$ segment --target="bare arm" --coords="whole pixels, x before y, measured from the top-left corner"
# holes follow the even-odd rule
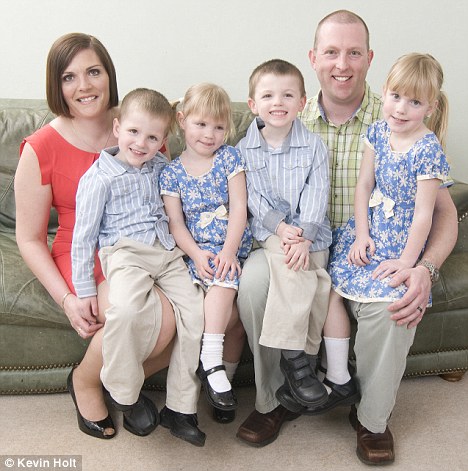
[[[214,254],[208,251],[201,250],[193,238],[185,223],[181,200],[177,197],[166,195],[162,195],[166,212],[169,218],[169,229],[180,249],[188,255],[195,263],[198,273],[201,278],[208,278],[212,279],[214,273],[208,263],[209,258],[214,258]]]
[[[457,212],[447,188],[438,190],[434,208],[433,222],[423,257],[440,267],[452,251],[458,237]],[[407,324],[408,327],[415,327],[420,321],[422,317],[421,312],[416,308],[420,306],[424,311],[427,304],[431,287],[429,272],[425,267],[420,266],[410,269],[404,270],[394,276],[391,282],[392,287],[405,282],[409,289],[404,296],[389,307],[389,311],[393,312],[392,317],[400,325]]]
[[[57,304],[61,306],[63,297],[69,290],[67,284],[61,275],[51,256],[47,241],[47,229],[52,199],[52,190],[50,185],[41,185],[41,174],[37,157],[30,145],[26,144],[19,162],[15,177],[16,223],[16,238],[20,253],[28,266]],[[80,327],[91,335],[100,328],[102,324],[96,324],[92,318],[85,320],[79,315],[75,303],[76,299],[72,300],[76,296],[70,295],[65,299],[65,311],[73,328],[77,329]]]
[[[440,180],[436,179],[418,181],[414,215],[405,247],[399,259],[387,260],[379,264],[372,274],[374,278],[378,277],[382,279],[406,268],[414,267],[421,253],[429,234],[431,228],[435,202],[440,184]]]
[[[364,266],[370,262],[367,256],[367,250],[372,256],[375,251],[375,245],[369,234],[368,213],[370,196],[375,185],[374,163],[375,155],[375,151],[367,145],[365,146],[355,193],[354,208],[356,231],[356,239],[350,248],[347,261],[358,266]]]
[[[452,251],[456,243],[458,235],[458,230],[457,211],[449,192],[447,188],[443,188],[438,191],[435,203],[434,210],[433,222],[426,247],[424,253],[424,258],[429,260],[440,268]]]
[[[215,265],[217,265],[217,275],[222,281],[226,276],[230,269],[232,279],[237,271],[240,276],[241,268],[237,256],[242,236],[246,227],[247,221],[247,194],[245,173],[241,171],[228,180],[229,207],[229,215],[226,239],[224,243],[223,248],[215,258]]]

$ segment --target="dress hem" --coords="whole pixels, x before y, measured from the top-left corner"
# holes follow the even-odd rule
[[[384,302],[392,303],[402,298],[380,297],[368,297],[356,295],[351,295],[342,291],[340,288],[332,286],[332,289],[338,294],[342,297],[353,301],[361,303]],[[432,307],[432,303],[428,303],[426,308]]]

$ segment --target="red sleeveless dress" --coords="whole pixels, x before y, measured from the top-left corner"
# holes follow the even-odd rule
[[[71,255],[71,248],[73,232],[75,221],[75,211],[76,205],[75,201],[78,184],[81,177],[99,156],[99,154],[81,150],[68,143],[52,126],[48,124],[25,138],[20,146],[20,156],[26,142],[32,147],[38,158],[43,185],[51,185],[53,198],[52,205],[57,210],[59,226],[52,245],[51,254],[60,272],[67,283],[70,291],[75,292],[72,282]],[[105,279],[101,267],[99,259],[96,253],[94,274],[97,286]]]

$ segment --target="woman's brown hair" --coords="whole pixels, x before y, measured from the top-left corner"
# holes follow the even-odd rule
[[[50,50],[47,58],[46,73],[46,92],[48,105],[51,111],[57,115],[72,118],[68,106],[65,101],[62,90],[62,74],[77,54],[83,50],[90,49],[94,51],[98,57],[107,73],[109,78],[109,92],[110,96],[108,105],[109,109],[118,105],[118,92],[115,68],[111,58],[108,52],[102,43],[96,37],[83,33],[69,33],[57,39],[53,44]]]

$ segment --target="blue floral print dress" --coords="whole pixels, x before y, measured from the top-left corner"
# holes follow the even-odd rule
[[[239,151],[231,146],[223,145],[215,153],[211,170],[201,176],[193,176],[187,173],[179,157],[175,158],[163,171],[160,176],[160,188],[161,194],[180,198],[185,219],[186,225],[195,241],[202,250],[209,250],[216,255],[222,250],[227,234],[229,203],[228,198],[228,181],[237,174],[245,170],[245,164]],[[217,285],[237,289],[239,282],[237,275],[234,279],[230,281],[230,272],[224,281],[216,279],[210,280],[203,280],[198,276],[194,262],[186,256],[186,260],[193,282],[206,288],[212,285]],[[241,264],[247,257],[252,244],[252,235],[248,223],[243,234],[237,256]],[[214,265],[210,259],[210,265],[214,270]]]
[[[372,273],[382,261],[399,258],[406,245],[414,214],[417,185],[418,180],[438,178],[447,186],[451,184],[449,180],[449,165],[435,134],[430,132],[417,141],[407,152],[395,152],[390,147],[390,128],[384,120],[373,123],[368,130],[366,143],[372,147],[375,152],[375,186],[369,202],[369,222],[370,234],[376,246],[376,250],[369,264],[363,267],[348,264],[347,257],[351,246],[355,239],[355,221],[352,217],[344,227],[339,229],[332,245],[329,267],[333,289],[343,297],[360,302],[392,302],[402,297],[407,290],[404,284],[395,288],[389,287],[390,276],[382,280],[372,278]]]

